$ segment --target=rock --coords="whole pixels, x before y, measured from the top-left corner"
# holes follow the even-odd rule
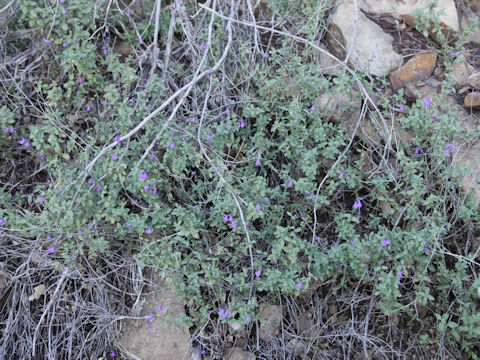
[[[480,89],[480,73],[475,73],[471,75],[470,75],[467,80],[467,84],[472,87],[476,89]]]
[[[118,53],[121,57],[123,59],[127,56],[131,54],[133,50],[133,48],[131,44],[127,42],[121,41],[117,42],[116,42],[113,48],[113,52]]]
[[[476,12],[480,14],[480,0],[471,0],[469,1],[471,9]]]
[[[452,71],[453,79],[452,79],[455,83],[457,88],[461,88],[461,87],[465,86],[468,80],[469,76],[475,73],[475,69],[465,61],[460,61],[462,62],[457,62],[452,64]]]
[[[476,109],[480,109],[480,92],[471,92],[465,97],[464,102],[465,107],[470,108]]]
[[[307,344],[296,338],[289,340],[285,347],[290,351],[294,353],[292,354],[295,355],[299,356],[304,355],[308,347]]]
[[[297,320],[295,324],[299,335],[309,336],[309,335],[314,327],[314,322],[312,318],[303,313],[299,313],[296,320]]]
[[[480,187],[477,183],[480,179],[480,149],[474,147],[466,148],[458,147],[458,152],[453,158],[452,162],[454,166],[462,166],[466,165],[471,168],[471,172],[465,172],[461,183],[461,187],[463,191],[467,192],[471,192],[475,199],[480,199]]]
[[[330,120],[337,123],[344,120],[348,120],[352,118],[352,114],[361,107],[361,98],[359,92],[353,92],[349,94],[342,92],[337,92],[333,94],[325,93],[321,95],[314,105],[318,109],[325,120]]]
[[[432,52],[427,53],[421,53],[414,56],[403,65],[399,69],[394,71],[390,74],[389,78],[392,84],[393,89],[396,90],[404,87],[408,83],[416,82],[422,80],[422,81],[428,79],[431,75],[435,67],[436,63],[436,55]]]
[[[276,305],[262,304],[259,310],[260,325],[259,334],[260,339],[265,342],[271,342],[273,338],[279,334],[281,325],[282,317],[281,307]]]
[[[244,350],[238,347],[235,347],[230,353],[230,357],[229,355],[228,360],[255,360],[256,358],[256,356],[252,353]]]
[[[380,76],[385,76],[393,68],[400,65],[402,57],[394,51],[392,44],[393,40],[392,36],[384,32],[381,27],[369,19],[358,8],[358,19],[356,36],[354,42],[352,42],[354,36],[355,22],[355,6],[353,2],[349,1],[340,4],[336,10],[330,22],[330,33],[327,37],[327,41],[330,49],[334,55],[343,60],[351,47],[350,59],[356,69],[368,72],[373,75]]]
[[[149,316],[151,313],[154,317],[148,325],[147,319],[137,320],[126,320],[125,327],[118,341],[129,353],[143,360],[173,360],[190,359],[191,355],[189,350],[190,342],[190,334],[187,326],[170,325],[166,327],[161,326],[168,315],[171,321],[184,313],[184,302],[163,282],[160,283],[161,291],[153,294],[146,297],[140,316]]]
[[[471,26],[472,28],[467,36],[466,41],[467,43],[472,42],[479,44],[480,42],[480,35],[479,18],[477,15],[473,14],[464,14],[460,16],[460,21],[461,29],[462,33],[467,27]]]
[[[423,9],[427,7],[427,1],[411,0],[394,1],[392,4],[392,0],[358,0],[359,7],[363,10],[371,13],[382,14],[389,14],[397,18],[401,18],[406,15],[411,15],[412,17],[417,9]],[[459,30],[458,14],[456,9],[455,0],[436,0],[437,5],[436,10],[445,10],[439,18],[442,23],[452,29],[453,31],[458,32]]]
[[[327,55],[321,52],[320,51],[317,57],[318,65],[320,66],[323,73],[329,75],[337,75],[339,70],[342,67],[337,62]],[[326,51],[328,51],[324,46],[320,45],[320,47]]]

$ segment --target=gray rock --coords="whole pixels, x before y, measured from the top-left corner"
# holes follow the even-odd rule
[[[349,59],[358,70],[366,71],[374,75],[383,76],[389,73],[392,68],[400,65],[402,57],[394,51],[392,44],[393,40],[392,36],[384,32],[381,27],[369,19],[358,8],[358,22],[356,28],[356,34],[354,40],[355,26],[355,4],[351,1],[341,3],[335,11],[330,21],[330,33],[327,39],[328,44],[331,51],[334,55],[343,60],[351,47],[350,59]]]
[[[428,1],[424,0],[408,0],[394,1],[392,4],[392,0],[358,0],[359,7],[365,11],[378,14],[389,14],[396,18],[400,18],[404,15],[414,15],[414,12],[418,9],[423,9],[427,7]],[[440,21],[457,33],[459,30],[459,22],[455,2],[454,0],[436,0],[437,6],[436,10],[444,10],[444,14],[439,17]]]
[[[475,69],[465,61],[461,61],[463,62],[453,63],[452,66],[452,70],[453,80],[455,83],[457,88],[460,88],[466,85],[468,80],[469,76],[475,73]]]
[[[259,335],[260,339],[265,342],[271,342],[273,338],[279,334],[281,326],[282,316],[281,307],[277,305],[261,304],[259,311],[260,324]]]
[[[231,352],[229,358],[228,356],[228,360],[255,360],[256,358],[256,356],[252,353],[244,350],[238,347],[235,347]]]
[[[172,325],[165,327],[161,326],[168,315],[169,320],[173,320],[184,312],[184,302],[164,283],[162,283],[160,292],[150,295],[145,298],[145,302],[141,311],[140,316],[148,316],[152,313],[154,317],[148,325],[147,319],[137,320],[127,320],[123,331],[118,341],[129,353],[143,360],[188,360],[192,357],[189,350],[190,342],[190,336],[188,327],[184,326]],[[158,309],[161,305],[163,310]]]
[[[473,88],[478,89],[480,89],[480,73],[475,73],[471,75],[470,75],[467,80],[467,84]]]

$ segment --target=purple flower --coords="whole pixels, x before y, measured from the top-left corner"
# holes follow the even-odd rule
[[[206,139],[206,141],[209,141],[207,142],[211,141],[212,137],[211,139],[211,136],[207,136]]]
[[[157,194],[157,188],[155,187],[153,187],[153,192],[152,190],[153,194]]]
[[[145,171],[143,172],[139,175],[140,180],[141,179],[147,179],[148,177],[147,173]]]
[[[30,144],[27,140],[27,142],[25,142],[24,146],[28,148],[29,146],[30,148]]]
[[[26,139],[25,138],[21,138],[21,139],[18,143],[23,145],[26,141]]]
[[[111,158],[113,159],[111,160],[117,160],[118,158],[116,154],[113,154]]]
[[[96,190],[98,191],[96,192],[101,192],[102,189],[100,185],[98,185]]]
[[[90,105],[87,105],[86,107],[86,111],[89,112],[91,111],[91,109]]]
[[[50,254],[52,254],[56,252],[56,250],[54,246],[49,246],[47,249],[47,253]]]
[[[162,306],[158,306],[160,307],[156,307],[156,311],[163,311],[164,309],[164,307]]]
[[[110,354],[110,355],[112,358],[117,356],[115,352],[113,350]]]
[[[103,54],[106,55],[108,54],[107,49],[104,49]]]
[[[139,43],[141,45],[145,44],[143,40],[143,39],[140,38]]]
[[[413,74],[418,75],[418,72],[415,70],[413,70]]]
[[[405,110],[404,105],[402,104],[399,109],[400,110],[398,111],[403,113]]]
[[[237,227],[237,223],[236,222],[232,222],[232,226],[231,224],[233,230],[234,229]]]
[[[145,233],[147,234],[151,234],[152,232],[152,230],[150,226],[146,229]]]
[[[244,124],[243,119],[237,126],[238,129],[245,128],[245,122]]]
[[[230,114],[230,110],[227,106],[227,109],[225,111],[226,114]]]
[[[0,226],[4,224],[4,219],[2,218],[0,218]]]
[[[152,160],[152,162],[155,158],[155,156],[153,154],[150,156],[150,160]]]
[[[89,180],[88,183],[89,184],[93,185],[96,184],[96,181],[92,180]]]
[[[303,285],[303,282],[300,282],[296,284],[296,288],[298,289],[302,289]]]
[[[83,83],[83,79],[81,78],[82,77],[78,78],[78,83],[81,84]]]
[[[293,181],[291,180],[287,180],[283,183],[289,187],[293,186]]]
[[[440,122],[440,118],[437,116],[435,116],[435,120],[436,122]]]
[[[224,222],[231,222],[233,221],[233,217],[229,214],[225,214],[227,215],[224,215]]]
[[[424,248],[425,253],[426,252],[430,252],[430,249],[429,249],[425,247]]]
[[[260,211],[262,209],[260,204],[259,202],[256,206],[256,210]]]
[[[267,54],[263,54],[262,57],[264,58],[268,58],[268,55]]]
[[[153,321],[154,317],[153,312],[150,312],[149,316],[146,318],[151,321],[152,319]]]
[[[362,204],[360,200],[358,199],[354,202],[353,207],[353,209],[358,209],[362,207]]]
[[[64,3],[64,0],[59,0],[60,3]]]
[[[144,188],[144,192],[147,192],[150,187],[149,185],[145,185]]]
[[[259,270],[255,271],[255,275],[258,277],[260,277],[262,273],[262,269],[257,269]]]
[[[41,41],[46,43],[48,45],[51,43],[48,39],[44,38],[43,37]]]
[[[170,142],[172,143],[167,143],[166,145],[173,149],[174,147],[175,149],[175,145],[174,142]]]
[[[255,163],[256,166],[261,166],[261,160],[259,159],[257,159]]]
[[[315,107],[313,104],[310,109],[311,111],[315,111]]]
[[[427,108],[431,106],[431,99],[425,99],[423,102],[424,104]]]
[[[65,48],[69,46],[70,45],[66,42],[64,43],[63,44],[64,49]]]
[[[93,45],[94,49],[98,49],[98,45],[95,44]]]
[[[445,156],[448,157],[451,155],[448,149],[446,149],[444,153]]]
[[[386,238],[382,240],[381,245],[383,247],[385,247],[391,245],[391,242],[389,238]]]
[[[122,142],[121,138],[117,135],[114,137],[114,141],[118,143],[121,143]]]
[[[125,227],[128,229],[131,227],[130,223],[127,223]]]
[[[130,98],[129,101],[130,103],[134,103],[134,99],[132,98]]]
[[[64,16],[66,13],[66,12],[65,8],[62,8],[61,12]]]
[[[251,320],[250,316],[248,315],[247,314],[245,319],[246,323],[249,323]]]
[[[235,273],[233,275],[234,278],[238,277],[238,275],[239,274]]]
[[[218,313],[219,317],[229,317],[230,315],[230,313],[228,309],[220,309],[220,311]]]
[[[401,279],[404,277],[403,273],[400,271],[397,275],[398,278]]]
[[[268,197],[264,197],[263,200],[263,201],[268,202],[269,200],[269,198]]]
[[[41,154],[39,154],[39,156],[43,161],[45,159],[45,155]]]
[[[340,178],[338,179],[343,179],[345,175],[345,173],[343,172],[341,172],[338,177]]]
[[[42,204],[45,200],[45,197],[44,196],[40,196],[39,199],[39,200]]]
[[[351,243],[352,247],[353,246],[355,245],[355,241],[352,240]]]

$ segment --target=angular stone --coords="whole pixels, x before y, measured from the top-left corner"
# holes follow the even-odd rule
[[[244,350],[238,347],[235,347],[231,352],[229,358],[228,356],[228,360],[255,360],[256,358],[256,356],[252,353]]]
[[[464,102],[465,107],[469,108],[480,109],[480,92],[471,92],[465,97]]]
[[[467,80],[467,84],[472,87],[476,89],[480,89],[480,73],[477,73],[470,75]]]
[[[167,316],[172,320],[184,313],[184,303],[165,283],[161,283],[161,291],[146,297],[140,316],[146,317],[152,314],[153,318],[148,324],[147,319],[137,320],[126,320],[125,327],[119,339],[119,343],[130,353],[143,360],[177,360],[190,359],[191,355],[189,350],[190,342],[190,334],[187,326],[170,325],[166,327],[162,326]]]
[[[276,305],[262,304],[259,310],[260,325],[259,334],[260,339],[265,342],[270,342],[279,334],[281,325],[282,317],[281,307]]]
[[[467,36],[466,41],[467,43],[472,42],[477,43],[475,44],[480,44],[480,26],[474,24],[476,20],[478,25],[480,23],[480,19],[478,15],[472,14],[462,14],[460,17],[460,21],[461,29],[462,33],[470,24],[473,27]]]
[[[468,80],[469,76],[475,73],[475,69],[465,61],[461,61],[463,62],[453,63],[452,66],[452,70],[453,80],[455,83],[457,88],[461,88],[461,87],[465,86]]]
[[[320,51],[317,57],[318,64],[321,68],[324,74],[331,75],[337,75],[339,70],[340,68],[341,70],[341,65],[327,55],[321,52]],[[321,45],[320,46],[321,48],[327,51],[329,51]]]
[[[330,49],[335,56],[343,60],[350,50],[351,50],[349,59],[355,68],[377,76],[385,76],[393,68],[400,65],[402,57],[394,51],[392,44],[393,40],[392,36],[384,32],[381,27],[369,19],[358,9],[358,18],[355,37],[355,5],[351,0],[340,4],[336,10],[330,22],[330,33],[327,37],[327,41]]]
[[[461,166],[466,165],[473,169],[469,172],[464,173],[462,180],[461,185],[462,190],[466,192],[471,192],[476,200],[480,199],[480,185],[476,183],[480,180],[480,149],[475,147],[465,148],[458,147],[458,152],[453,158],[452,163],[457,166]]]
[[[426,0],[398,0],[394,1],[390,0],[358,0],[358,4],[361,9],[368,12],[379,14],[389,14],[396,18],[400,18],[405,15],[409,15],[413,16],[415,11],[418,9],[423,9],[427,7],[428,1]],[[444,14],[439,17],[440,21],[454,31],[458,33],[459,29],[458,13],[456,9],[455,0],[436,0],[437,10],[444,10]]]
[[[423,53],[415,55],[402,66],[398,69],[392,72],[389,77],[392,84],[393,89],[396,90],[406,86],[407,83],[410,83],[428,79],[431,75],[435,67],[436,63],[436,55],[432,52],[428,53]]]

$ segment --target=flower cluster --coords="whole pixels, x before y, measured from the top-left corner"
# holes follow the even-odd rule
[[[218,316],[221,317],[229,318],[228,317],[230,316],[230,312],[229,312],[228,308],[223,309],[223,308],[218,312]]]
[[[356,199],[353,205],[353,209],[358,209],[362,207],[362,204],[360,200],[358,199]]]
[[[448,150],[451,150],[456,151],[457,149],[455,145],[448,143],[446,145],[446,149],[444,153],[445,156],[448,157],[451,155],[450,151]]]

